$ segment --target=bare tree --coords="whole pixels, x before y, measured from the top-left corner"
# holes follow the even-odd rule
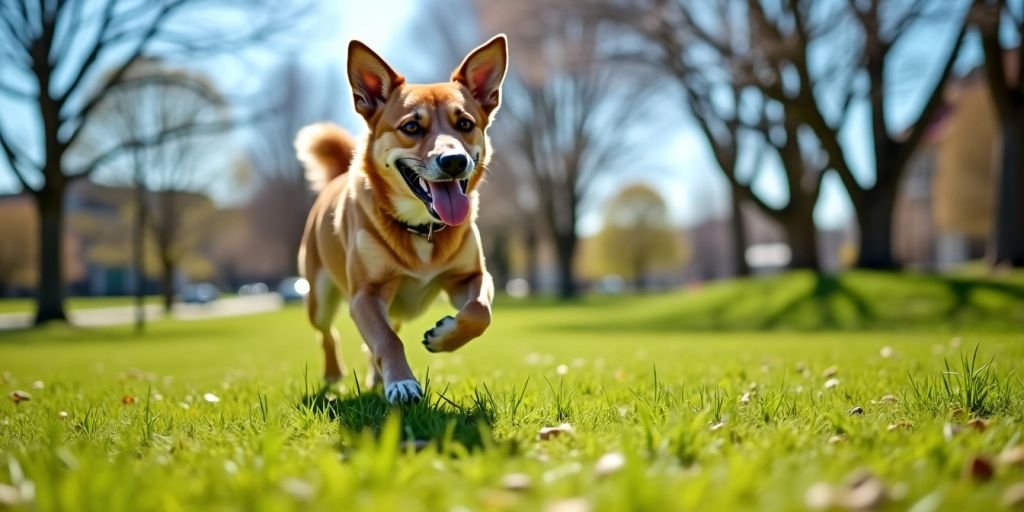
[[[135,261],[137,277],[142,278],[144,229],[152,234],[160,265],[164,310],[170,312],[173,304],[175,278],[179,264],[210,232],[208,221],[214,208],[202,194],[231,176],[223,149],[225,140],[221,132],[208,133],[199,129],[183,130],[175,137],[160,140],[159,135],[189,125],[214,126],[227,123],[229,119],[227,104],[207,79],[198,73],[172,68],[156,59],[138,60],[125,74],[126,79],[136,82],[135,86],[115,89],[100,102],[83,138],[91,153],[105,154],[125,141],[144,139],[160,142],[131,148],[121,159],[107,160],[108,178],[132,184],[136,191]]]
[[[38,120],[40,149],[36,152],[31,139],[17,136],[23,126],[0,125],[0,148],[21,186],[35,197],[40,221],[39,277],[35,323],[66,319],[61,261],[65,190],[72,181],[89,176],[97,168],[129,148],[163,140],[195,127],[192,122],[155,135],[153,140],[130,140],[86,161],[74,162],[67,156],[104,98],[118,88],[134,85],[124,77],[130,66],[149,53],[201,56],[227,51],[238,51],[268,39],[295,21],[290,8],[274,0],[243,1],[239,0],[61,0],[51,1],[9,0],[0,4],[0,65],[5,70],[0,80],[0,94],[31,107]]]
[[[507,82],[506,107],[502,113],[515,145],[505,150],[517,153],[514,163],[527,172],[537,197],[537,211],[553,240],[559,278],[558,294],[563,298],[576,297],[575,261],[578,243],[577,222],[587,200],[592,199],[596,184],[606,173],[627,171],[629,165],[639,165],[644,146],[638,139],[644,135],[635,123],[644,116],[648,95],[623,87],[622,75],[594,55],[575,53],[579,48],[596,48],[597,33],[594,27],[583,28],[577,36],[590,42],[562,46],[575,52],[562,55],[563,59],[553,59],[538,81],[526,80]]]
[[[293,143],[296,133],[305,125],[328,118],[340,105],[331,95],[321,93],[339,90],[340,86],[330,82],[317,84],[310,78],[296,58],[288,59],[271,74],[273,78],[262,93],[268,98],[274,98],[275,110],[273,114],[253,126],[255,136],[247,151],[257,189],[247,207],[251,219],[259,227],[260,245],[272,253],[275,266],[282,275],[294,275],[297,271],[297,256],[304,226],[314,195],[305,177],[304,170],[296,158]]]
[[[615,4],[600,11],[603,15],[628,24],[646,43],[638,50],[625,49],[630,59],[645,62],[673,79],[680,85],[686,106],[711,149],[712,156],[728,181],[732,198],[732,229],[736,247],[737,271],[741,274],[749,271],[745,264],[745,238],[740,202],[751,202],[783,227],[792,255],[790,267],[819,270],[816,229],[813,218],[814,209],[820,195],[826,162],[815,140],[779,102],[752,82],[758,74],[782,73],[784,52],[765,48],[765,38],[758,32],[745,33],[757,2],[752,2],[751,11],[738,10],[736,3],[723,0],[699,5],[683,1],[642,0],[631,4]],[[784,206],[775,206],[754,193],[754,184],[768,158],[775,158],[782,170],[788,198]]]
[[[974,4],[978,9],[977,24],[980,29],[985,58],[985,68],[989,90],[996,107],[1001,136],[1001,157],[997,175],[996,204],[992,235],[990,260],[993,265],[1024,266],[1024,80],[1020,80],[1024,62],[1024,49],[1019,45],[1014,52],[1005,49],[1001,43],[1001,33],[1010,31],[1015,40],[1020,41],[1024,34],[1024,5],[1003,0],[975,0]]]
[[[648,14],[632,24],[666,54],[689,54],[696,43],[706,60],[688,63],[677,75],[697,69],[704,77],[709,66],[717,79],[725,76],[733,90],[711,90],[711,106],[717,108],[728,95],[742,99],[752,94],[759,97],[754,103],[776,109],[783,124],[764,132],[770,140],[788,140],[772,134],[786,132],[808,142],[804,152],[812,156],[812,173],[821,178],[815,146],[824,151],[826,169],[836,171],[849,193],[860,227],[861,240],[858,267],[889,268],[896,266],[892,249],[892,220],[899,180],[942,103],[942,93],[957,58],[966,26],[966,17],[947,3],[922,0],[850,0],[838,2],[747,0],[743,2],[720,0],[698,5],[684,0],[654,0],[638,2]],[[961,21],[953,48],[945,59],[938,80],[927,90],[923,108],[907,129],[893,129],[887,117],[892,89],[887,70],[894,66],[893,49],[914,26],[952,16]],[[862,184],[849,163],[847,149],[840,142],[840,131],[847,125],[850,108],[865,98],[870,105],[875,177],[873,184]],[[744,112],[729,104],[725,121],[743,125]],[[824,66],[814,55],[815,49],[833,54]],[[817,189],[803,184],[809,199],[816,199]],[[778,148],[789,176],[786,150]],[[726,64],[726,70],[714,65],[716,61]],[[612,13],[621,15],[622,10],[612,9]]]

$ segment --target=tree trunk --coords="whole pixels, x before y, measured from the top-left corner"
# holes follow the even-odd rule
[[[991,245],[991,264],[996,265],[1008,265],[1016,267],[1024,267],[1024,112],[1009,113],[1001,124],[1002,136],[1002,150],[1000,172],[997,180],[995,214]]]
[[[48,182],[36,196],[36,202],[39,219],[39,262],[35,325],[39,325],[52,321],[66,321],[65,302],[65,295],[62,260],[63,252],[63,224],[64,218],[63,185],[60,181],[53,183]]]
[[[648,287],[647,278],[647,265],[645,255],[641,255],[633,264],[633,281],[634,290],[639,293],[646,292]]]
[[[529,287],[531,293],[536,295],[540,290],[539,238],[538,228],[532,225],[525,230],[524,248],[526,261],[526,274]]]
[[[749,276],[751,272],[748,262],[746,260],[746,251],[748,246],[745,229],[745,220],[742,214],[741,204],[739,199],[740,195],[735,186],[731,190],[731,195],[730,199],[731,211],[730,227],[733,240],[734,254],[734,272],[736,276]]]
[[[506,228],[495,229],[490,250],[487,256],[488,269],[492,276],[495,286],[499,290],[504,290],[508,280],[510,272],[510,265],[508,251],[508,237]]]
[[[161,280],[162,301],[164,312],[167,316],[171,314],[173,308],[174,296],[174,282],[175,262],[163,255],[161,258],[162,271]]]
[[[890,270],[898,267],[893,254],[892,233],[892,228],[897,188],[895,184],[887,181],[879,181],[871,191],[864,194],[862,203],[856,209],[860,242],[857,267],[867,269]],[[878,176],[884,176],[883,171],[879,169]]]
[[[803,214],[797,215],[782,224],[791,253],[789,269],[808,269],[816,271],[820,271],[817,242],[817,231],[811,211]]]
[[[145,308],[144,304],[145,286],[144,251],[145,225],[145,212],[144,195],[145,189],[140,178],[137,178],[135,188],[136,216],[133,228],[133,264],[135,275],[135,333],[143,333],[145,320]]]
[[[558,296],[562,299],[574,299],[578,294],[575,278],[574,260],[577,241],[577,237],[573,229],[566,233],[557,234],[555,242],[559,281]]]

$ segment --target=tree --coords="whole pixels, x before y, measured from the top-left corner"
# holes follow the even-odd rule
[[[623,189],[606,204],[603,229],[597,236],[597,248],[606,269],[633,281],[635,290],[642,291],[648,288],[650,270],[656,266],[667,266],[679,262],[681,253],[677,233],[672,224],[668,207],[659,193],[645,185],[632,185]]]
[[[151,144],[197,127],[193,122],[154,135],[150,140],[133,139],[88,160],[76,162],[68,154],[104,99],[116,89],[140,85],[125,76],[130,67],[149,53],[173,54],[199,57],[226,51],[238,51],[268,39],[296,20],[290,10],[302,8],[294,5],[285,11],[276,1],[130,0],[61,0],[49,2],[11,0],[0,3],[0,65],[5,70],[0,80],[0,95],[30,107],[38,124],[39,152],[29,139],[17,136],[25,127],[0,122],[0,149],[21,186],[35,197],[39,218],[39,280],[37,288],[35,324],[66,319],[64,303],[64,280],[61,263],[65,192],[70,182],[90,176],[101,165],[132,147]],[[210,8],[223,9],[222,16],[211,16]]]
[[[577,296],[575,264],[578,243],[577,222],[586,201],[591,200],[596,183],[610,172],[623,171],[628,163],[635,165],[645,155],[642,139],[646,134],[639,122],[646,114],[646,107],[651,95],[621,86],[633,78],[603,61],[596,53],[600,30],[597,26],[585,25],[565,34],[565,38],[550,42],[547,61],[532,60],[519,65],[519,80],[506,80],[505,106],[499,119],[515,147],[502,147],[510,161],[525,172],[537,199],[537,217],[544,225],[553,242],[559,278],[558,293],[563,299]]]
[[[765,75],[781,76],[787,53],[773,50],[751,20],[757,17],[758,2],[751,2],[749,11],[736,10],[736,2],[719,1],[699,4],[683,1],[642,0],[629,4],[602,5],[601,15],[627,24],[645,43],[643,50],[628,53],[629,60],[638,60],[667,75],[679,84],[687,109],[710,147],[712,156],[729,183],[732,200],[732,229],[736,247],[737,271],[745,274],[745,235],[740,205],[742,201],[751,202],[782,227],[791,250],[790,268],[820,269],[813,213],[820,195],[826,162],[810,134],[803,130],[800,121],[780,106],[779,102],[756,83],[754,77]],[[761,198],[754,190],[755,180],[768,162],[765,158],[775,158],[782,170],[788,198],[783,206],[776,206]],[[742,26],[752,30],[746,37],[740,36]],[[751,161],[744,170],[743,160]]]
[[[725,72],[735,91],[712,91],[712,107],[718,107],[721,95],[733,94],[741,100],[750,93],[764,98],[772,109],[778,110],[786,130],[824,152],[826,169],[836,171],[850,195],[860,229],[859,267],[869,268],[895,268],[892,247],[892,219],[898,187],[904,171],[942,104],[942,93],[957,58],[967,22],[949,3],[924,0],[850,0],[839,2],[746,0],[740,3],[723,0],[700,4],[683,0],[653,0],[641,2],[652,14],[638,18],[634,24],[662,49],[689,52],[693,44],[700,45],[703,58],[710,52],[715,58],[702,59],[697,70],[702,71],[709,65],[716,69],[716,78]],[[925,93],[924,106],[907,128],[894,129],[889,120],[893,50],[911,28],[949,16],[962,21],[952,49],[943,60],[939,77]],[[873,144],[874,183],[861,183],[849,162],[847,150],[840,141],[840,132],[847,126],[850,107],[867,100],[872,119],[870,136]],[[727,118],[735,123],[743,120],[743,112],[726,107]],[[820,51],[830,51],[833,57],[823,64]],[[821,157],[814,155],[811,160],[816,165]],[[775,126],[767,134],[781,131]]]
[[[211,82],[199,73],[173,68],[155,59],[138,60],[124,75],[126,79],[135,81],[138,85],[114,90],[99,103],[83,139],[92,152],[107,153],[109,149],[138,138],[160,142],[131,148],[123,159],[106,161],[106,166],[111,172],[109,178],[132,184],[136,191],[135,261],[138,277],[142,276],[144,228],[151,233],[161,270],[161,287],[165,312],[171,312],[175,291],[175,278],[180,264],[212,230],[209,225],[214,209],[210,200],[202,194],[232,175],[222,170],[230,165],[223,157],[224,137],[219,133],[205,133],[196,129],[182,130],[176,137],[159,140],[159,135],[190,124],[207,126],[226,125],[229,118],[227,106]]]
[[[255,137],[248,150],[256,190],[247,207],[248,213],[256,225],[260,226],[259,241],[271,254],[279,273],[283,276],[297,274],[297,256],[304,227],[314,196],[302,166],[296,158],[293,143],[296,134],[303,126],[327,118],[339,104],[329,95],[317,95],[317,91],[335,91],[340,87],[332,83],[317,87],[309,80],[300,64],[293,58],[279,66],[263,93],[265,97],[274,98],[276,107],[273,114],[253,126]]]
[[[978,9],[977,24],[980,30],[985,59],[985,68],[988,86],[996,109],[1001,136],[999,167],[997,175],[996,201],[991,243],[990,261],[994,265],[1024,266],[1024,82],[1021,78],[1021,71],[1024,64],[1024,49],[1018,46],[1015,52],[1006,51],[1001,44],[1001,33],[1010,32],[1015,40],[1020,41],[1024,34],[1024,6],[1019,2],[1011,3],[1004,0],[975,0],[974,4]]]

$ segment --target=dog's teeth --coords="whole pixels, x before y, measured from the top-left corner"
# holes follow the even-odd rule
[[[418,182],[420,183],[419,184],[424,190],[428,190],[428,185],[425,179],[421,178],[419,178]]]

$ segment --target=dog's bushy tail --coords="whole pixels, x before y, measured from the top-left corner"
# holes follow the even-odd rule
[[[332,180],[345,173],[349,168],[355,146],[355,142],[351,135],[344,129],[332,123],[317,123],[306,126],[298,132],[294,144],[298,158],[306,168],[306,177],[314,190],[319,190]]]

